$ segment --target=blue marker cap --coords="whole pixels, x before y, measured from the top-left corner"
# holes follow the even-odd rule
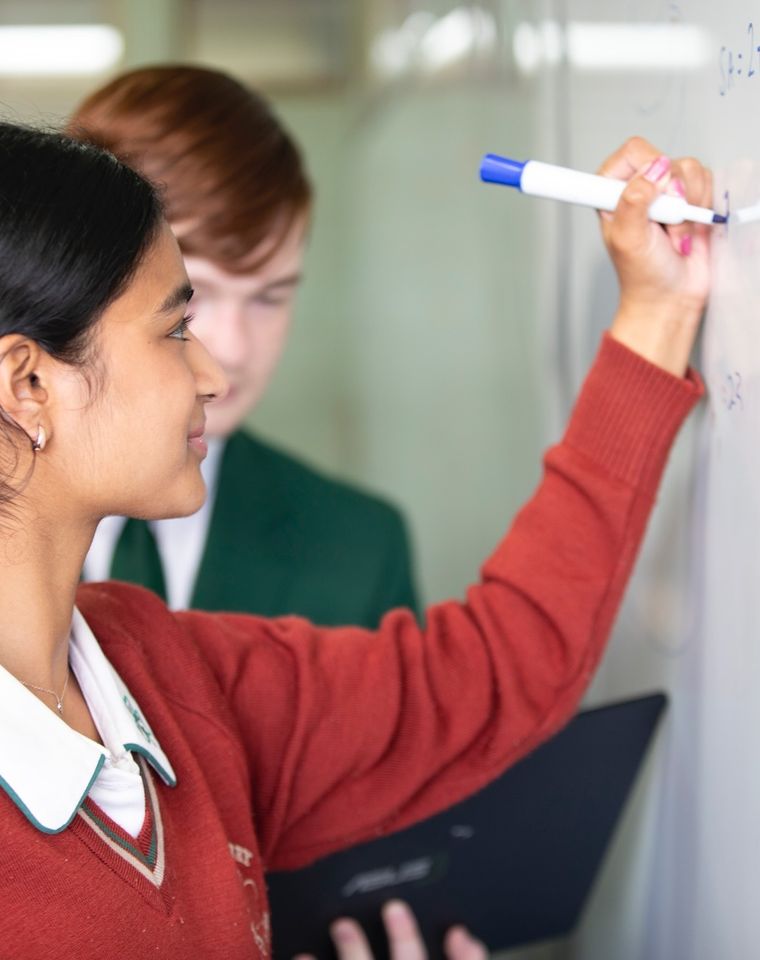
[[[520,188],[522,172],[526,162],[522,162],[488,153],[484,156],[480,168],[480,178],[484,181]]]

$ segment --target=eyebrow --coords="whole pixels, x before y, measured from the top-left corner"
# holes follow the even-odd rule
[[[193,289],[189,283],[184,283],[170,293],[156,311],[156,315],[162,315],[170,313],[177,309],[179,306],[184,305],[189,302],[193,295]]]

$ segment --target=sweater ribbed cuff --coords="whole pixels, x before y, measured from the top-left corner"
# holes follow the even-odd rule
[[[566,444],[593,460],[614,476],[634,486],[654,486],[678,429],[705,391],[699,374],[690,369],[684,378],[679,378],[644,359],[605,333],[595,361],[585,381],[573,411],[564,438]]]

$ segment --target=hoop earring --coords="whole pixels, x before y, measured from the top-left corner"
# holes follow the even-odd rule
[[[37,436],[32,445],[32,448],[35,452],[44,450],[47,440],[45,431],[43,426],[40,424],[38,428]]]

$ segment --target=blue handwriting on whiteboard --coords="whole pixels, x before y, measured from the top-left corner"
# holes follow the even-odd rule
[[[720,47],[719,62],[719,70],[720,74],[719,93],[723,97],[742,79],[749,80],[760,75],[760,44],[756,41],[753,22],[748,23],[745,41],[734,49],[724,46]]]
[[[726,408],[730,411],[734,409],[744,410],[744,399],[742,393],[742,377],[739,372],[735,371],[731,374],[727,374],[724,378],[721,388],[721,398]]]

